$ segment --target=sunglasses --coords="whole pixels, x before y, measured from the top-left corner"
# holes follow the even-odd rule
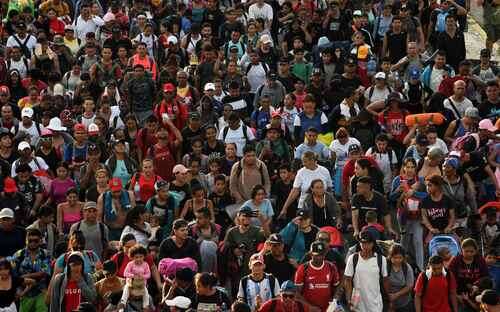
[[[284,298],[291,299],[292,299],[296,296],[293,294],[282,294],[282,297]]]

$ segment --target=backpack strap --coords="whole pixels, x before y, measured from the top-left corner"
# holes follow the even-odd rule
[[[462,117],[454,103],[454,101],[453,101],[451,96],[447,98],[449,99],[448,100],[454,112],[459,117],[456,119],[460,120],[461,118]]]
[[[247,291],[248,283],[248,275],[241,279],[242,288],[243,292],[243,299],[245,303],[248,303],[248,289]]]
[[[271,296],[271,298],[274,298],[276,294],[275,293],[275,279],[273,275],[271,274],[266,274],[266,276],[269,281]]]

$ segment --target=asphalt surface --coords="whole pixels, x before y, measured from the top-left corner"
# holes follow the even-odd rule
[[[465,41],[468,59],[478,60],[481,49],[485,48],[486,34],[483,29],[481,25],[483,24],[483,8],[477,5],[475,0],[471,0],[471,6],[470,11],[468,17],[468,30],[465,34]],[[492,59],[500,63],[500,46],[496,43],[493,48]]]

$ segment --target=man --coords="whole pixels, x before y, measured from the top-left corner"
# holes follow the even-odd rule
[[[420,273],[415,284],[415,308],[416,312],[438,311],[447,312],[459,312],[458,307],[456,289],[457,287],[455,278],[451,272],[445,269],[442,257],[438,255],[434,255],[429,260],[429,270]]]
[[[258,0],[248,8],[248,17],[249,19],[253,19],[262,18],[264,21],[264,27],[267,31],[271,30],[271,26],[273,21],[273,11],[272,6],[264,2],[264,0]]]
[[[10,56],[6,61],[6,67],[8,71],[14,70],[14,69],[18,71],[20,75],[20,78],[23,79],[27,77],[28,71],[30,67],[30,60],[23,55],[22,50],[20,46],[14,46],[10,48]]]
[[[298,294],[296,285],[289,279],[281,284],[281,289],[280,296],[274,299],[265,302],[263,306],[257,311],[261,312],[283,312],[298,311],[309,312],[309,306],[298,299]]]
[[[482,118],[491,118],[494,120],[500,116],[500,104],[499,91],[499,87],[495,79],[487,82],[486,87],[486,98],[483,98],[483,101],[478,105],[479,115]]]
[[[189,154],[187,153],[192,153],[192,141],[199,139],[203,139],[204,130],[201,123],[201,116],[198,111],[194,111],[189,114],[189,118],[186,127],[182,128],[181,134],[182,138],[182,155]]]
[[[395,64],[406,55],[406,51],[407,33],[402,30],[402,22],[401,17],[395,15],[392,19],[391,27],[385,34],[383,38],[383,43],[382,47],[383,55],[388,55],[390,60],[391,64]]]
[[[318,161],[327,161],[330,157],[330,151],[327,146],[322,143],[317,141],[319,133],[317,129],[311,126],[305,133],[305,142],[300,144],[295,151],[294,159],[301,160],[304,153],[309,151],[314,152],[317,157]]]
[[[82,44],[86,43],[86,38],[87,33],[95,33],[99,28],[105,24],[102,18],[97,15],[93,15],[91,11],[91,4],[87,2],[83,2],[81,6],[81,14],[75,20],[73,24],[74,29],[76,37],[80,39]]]
[[[441,83],[445,77],[451,77],[455,76],[455,71],[451,66],[446,64],[446,52],[438,50],[436,54],[434,61],[432,62],[424,68],[421,79],[425,89],[430,94],[437,92]]]
[[[203,14],[203,23],[208,23],[211,25],[213,34],[214,33],[218,33],[220,27],[224,22],[224,15],[219,8],[219,1],[217,0],[208,0],[206,4],[206,7]]]
[[[14,177],[18,190],[23,194],[28,206],[30,207],[29,215],[32,219],[38,212],[43,200],[44,188],[42,184],[39,179],[32,174],[32,168],[27,164],[20,164],[16,169],[17,175]]]
[[[10,131],[15,135],[15,139],[23,138],[28,139],[33,146],[38,146],[39,139],[41,134],[40,124],[34,121],[33,122],[34,114],[34,110],[30,107],[24,107],[21,112],[21,122],[17,126],[15,125]]]
[[[164,123],[163,119],[167,117],[164,116],[165,113],[168,118],[175,126],[178,129],[182,129],[185,127],[188,116],[188,112],[189,108],[186,104],[186,101],[182,101],[182,100],[176,93],[176,88],[174,84],[169,82],[170,83],[165,83],[162,87],[163,93],[162,91],[163,98],[161,102],[155,106],[154,111],[156,118]]]
[[[125,90],[130,112],[135,113],[140,125],[144,124],[147,118],[153,114],[153,101],[156,93],[154,80],[148,75],[146,75],[144,66],[140,64],[136,64],[133,68],[134,71],[133,76],[126,84],[127,88]]]
[[[491,54],[490,50],[486,49],[482,49],[480,52],[480,63],[473,68],[472,74],[479,78],[483,83],[487,83],[488,81],[495,80],[499,71],[497,66],[491,62]]]
[[[0,237],[3,237],[0,241],[0,259],[12,256],[15,252],[21,249],[25,246],[25,240],[26,234],[25,230],[21,227],[15,225],[14,212],[11,208],[3,208],[0,212]]]
[[[138,65],[142,65],[145,71],[147,71],[149,77],[151,77],[155,82],[157,77],[158,71],[157,66],[153,56],[148,55],[147,46],[145,42],[138,42],[137,44],[136,53],[129,59],[128,64],[129,68],[134,68]]]
[[[237,156],[242,157],[245,146],[255,140],[255,137],[253,133],[240,119],[239,114],[233,111],[230,114],[228,118],[228,126],[227,126],[220,130],[219,134],[217,139],[225,143],[235,143],[237,148]]]
[[[197,242],[193,238],[188,235],[188,222],[183,219],[178,219],[174,221],[172,226],[173,230],[173,235],[170,237],[162,241],[160,246],[159,253],[159,259],[167,258],[179,259],[189,257],[196,261],[200,268],[201,265],[200,251]]]
[[[387,86],[386,75],[384,72],[378,72],[375,76],[375,83],[370,87],[365,90],[364,95],[366,103],[365,104],[367,105],[376,101],[385,100],[389,95],[392,91],[391,87]]]
[[[247,52],[248,58],[249,56],[250,62],[246,66],[245,73],[247,77],[250,88],[249,92],[255,96],[257,90],[261,85],[265,83],[267,74],[270,71],[269,64],[261,60],[258,51],[254,49]]]
[[[359,251],[349,256],[347,260],[346,270],[344,271],[346,297],[349,308],[352,310],[367,312],[382,312],[384,304],[382,293],[389,293],[389,284],[386,258],[381,254],[375,251],[376,242],[372,235],[369,231],[363,231],[360,235]],[[359,296],[359,300],[351,300]],[[362,273],[356,274],[358,272]]]
[[[10,96],[10,92],[7,86],[0,86],[0,103],[4,105],[1,106],[0,127],[5,128],[10,130],[13,127],[19,124],[19,120],[14,116],[14,105],[9,103]]]
[[[49,206],[43,206],[39,211],[36,216],[37,218],[35,222],[34,222],[26,228],[27,230],[32,229],[36,229],[40,231],[42,235],[41,247],[47,251],[48,255],[52,257],[55,253],[56,244],[59,237],[59,233],[57,227],[54,223],[54,217],[55,213],[53,209]]]
[[[147,157],[153,159],[155,172],[159,176],[166,181],[170,181],[172,177],[172,171],[176,163],[175,161],[177,152],[176,149],[181,145],[182,137],[177,128],[175,128],[170,120],[167,120],[167,126],[174,134],[176,139],[173,142],[169,137],[169,133],[166,128],[161,128],[156,132],[157,143],[148,148]]]
[[[345,62],[344,67],[344,71],[341,76],[341,80],[340,84],[339,89],[344,90],[348,88],[358,89],[357,88],[362,84],[360,79],[357,74],[357,61],[356,59],[352,57],[348,57]]]
[[[31,167],[32,171],[42,171],[46,172],[49,168],[45,161],[40,157],[32,155],[32,149],[30,144],[25,141],[21,141],[18,146],[18,150],[20,157],[12,164],[11,175],[13,177],[17,176],[16,170],[19,165],[23,164],[27,164]]]
[[[285,252],[285,246],[282,238],[280,234],[271,234],[267,241],[263,250],[264,256],[265,272],[271,274],[277,278],[280,283],[281,283],[294,277],[295,269],[290,260]]]
[[[4,208],[9,208],[13,210],[15,214],[15,220],[18,225],[24,226],[28,225],[28,218],[32,213],[31,208],[29,204],[23,194],[24,193],[19,192],[14,179],[10,177],[6,177],[4,181],[3,191],[0,195],[0,200]]]
[[[249,267],[251,271],[249,275],[243,277],[240,281],[238,296],[237,294],[238,300],[245,302],[254,310],[258,310],[266,301],[271,300],[276,297],[279,291],[279,287],[278,280],[271,274],[265,273],[265,265],[263,256],[260,254],[255,254],[250,257]]]
[[[241,203],[252,198],[251,194],[255,185],[263,185],[268,195],[270,191],[270,179],[267,167],[261,160],[257,159],[254,145],[246,145],[243,150],[243,158],[234,164],[231,170],[229,182],[229,188],[232,195],[235,199],[237,203]]]
[[[386,200],[382,194],[374,190],[373,191],[372,179],[371,177],[365,176],[358,179],[356,187],[357,187],[357,192],[352,197],[351,203],[352,215],[352,223],[354,230],[354,237],[358,237],[360,231],[366,223],[365,216],[367,211],[372,210],[377,213],[377,220],[380,224],[384,223],[387,231],[392,235],[396,236],[397,235],[392,226],[391,216],[387,208],[387,204]]]
[[[15,27],[16,33],[10,36],[7,41],[6,46],[7,48],[6,55],[10,55],[10,48],[15,46],[20,47],[23,55],[30,60],[32,51],[34,50],[37,43],[37,39],[32,35],[28,34],[27,31],[26,24],[23,22],[19,22]]]
[[[29,229],[26,234],[26,247],[16,252],[13,258],[14,268],[16,276],[29,281],[34,284],[27,293],[20,299],[20,310],[25,311],[34,311],[41,312],[48,311],[45,301],[45,296],[51,274],[51,258],[47,251],[41,248],[42,238],[42,233],[37,229]]]
[[[76,223],[71,226],[70,231],[70,237],[73,232],[78,231],[82,232],[86,242],[85,246],[85,250],[93,250],[101,258],[104,250],[108,247],[109,237],[109,232],[107,226],[97,220],[97,206],[96,202],[91,201],[87,201],[84,205],[83,210],[83,220]]]
[[[318,227],[312,224],[312,220],[311,211],[302,209],[297,211],[297,217],[288,223],[279,233],[283,240],[284,244],[289,247],[286,255],[290,258],[290,262],[296,267],[302,262],[314,240],[318,232],[320,231]]]
[[[282,83],[278,79],[278,75],[273,71],[269,71],[267,74],[267,78],[265,82],[261,86],[257,88],[255,95],[253,104],[254,108],[259,108],[259,102],[263,97],[268,96],[271,100],[271,106],[275,107],[279,107],[283,100],[286,94],[286,90]]]
[[[446,18],[451,15],[456,16],[462,16],[467,14],[467,10],[461,6],[456,2],[452,0],[446,0],[448,1],[443,1],[431,12],[430,21],[427,32],[427,40],[432,46],[437,47],[439,34],[446,31]]]
[[[157,58],[158,54],[158,45],[157,47],[158,38],[153,32],[153,26],[152,22],[147,22],[144,28],[144,31],[136,36],[133,40],[134,44],[143,43],[147,46],[146,47],[148,56],[152,58]]]
[[[310,305],[314,307],[319,307],[322,311],[326,311],[331,301],[336,299],[340,299],[340,295],[334,293],[340,284],[340,276],[336,266],[332,263],[325,260],[325,256],[327,251],[327,247],[322,241],[315,241],[311,246],[310,251],[312,255],[312,259],[308,262],[299,266],[295,275],[295,280],[298,290],[297,290]]]
[[[401,70],[404,71],[404,80],[408,82],[410,75],[410,68],[416,68],[421,71],[423,64],[428,60],[424,56],[420,54],[418,49],[417,42],[413,41],[409,41],[407,44],[407,50],[406,48],[407,55],[401,59],[395,64],[391,66],[391,71]]]
[[[119,80],[122,78],[122,71],[119,64],[113,61],[112,56],[113,55],[112,48],[108,46],[104,46],[101,52],[101,58],[95,63],[91,66],[89,72],[92,80],[95,82],[103,89],[112,81]]]
[[[466,83],[462,80],[457,80],[453,85],[453,95],[447,99],[443,102],[444,108],[449,109],[453,112],[455,119],[461,119],[465,114],[466,109],[470,107],[474,107],[472,101],[468,99],[465,95]]]
[[[466,54],[464,34],[458,29],[457,24],[457,18],[453,15],[447,15],[445,19],[446,26],[445,27],[445,31],[441,32],[437,37],[437,49],[445,51],[447,60],[450,65],[456,70],[458,70],[458,66],[460,61],[466,59]]]

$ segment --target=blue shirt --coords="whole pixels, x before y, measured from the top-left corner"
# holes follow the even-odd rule
[[[271,219],[274,215],[274,211],[272,207],[272,205],[269,199],[264,199],[264,201],[258,206],[255,205],[252,200],[247,200],[247,201],[243,203],[242,207],[247,206],[245,207],[250,207],[251,209],[255,211],[259,211],[266,219]],[[261,226],[261,221],[257,218],[252,218],[251,224],[257,226]]]
[[[317,155],[320,160],[329,159],[330,157],[330,150],[323,144],[319,142],[315,142],[317,143],[313,146],[307,145],[306,143],[302,143],[296,148],[294,158],[300,160],[305,152],[309,151],[313,152]]]

